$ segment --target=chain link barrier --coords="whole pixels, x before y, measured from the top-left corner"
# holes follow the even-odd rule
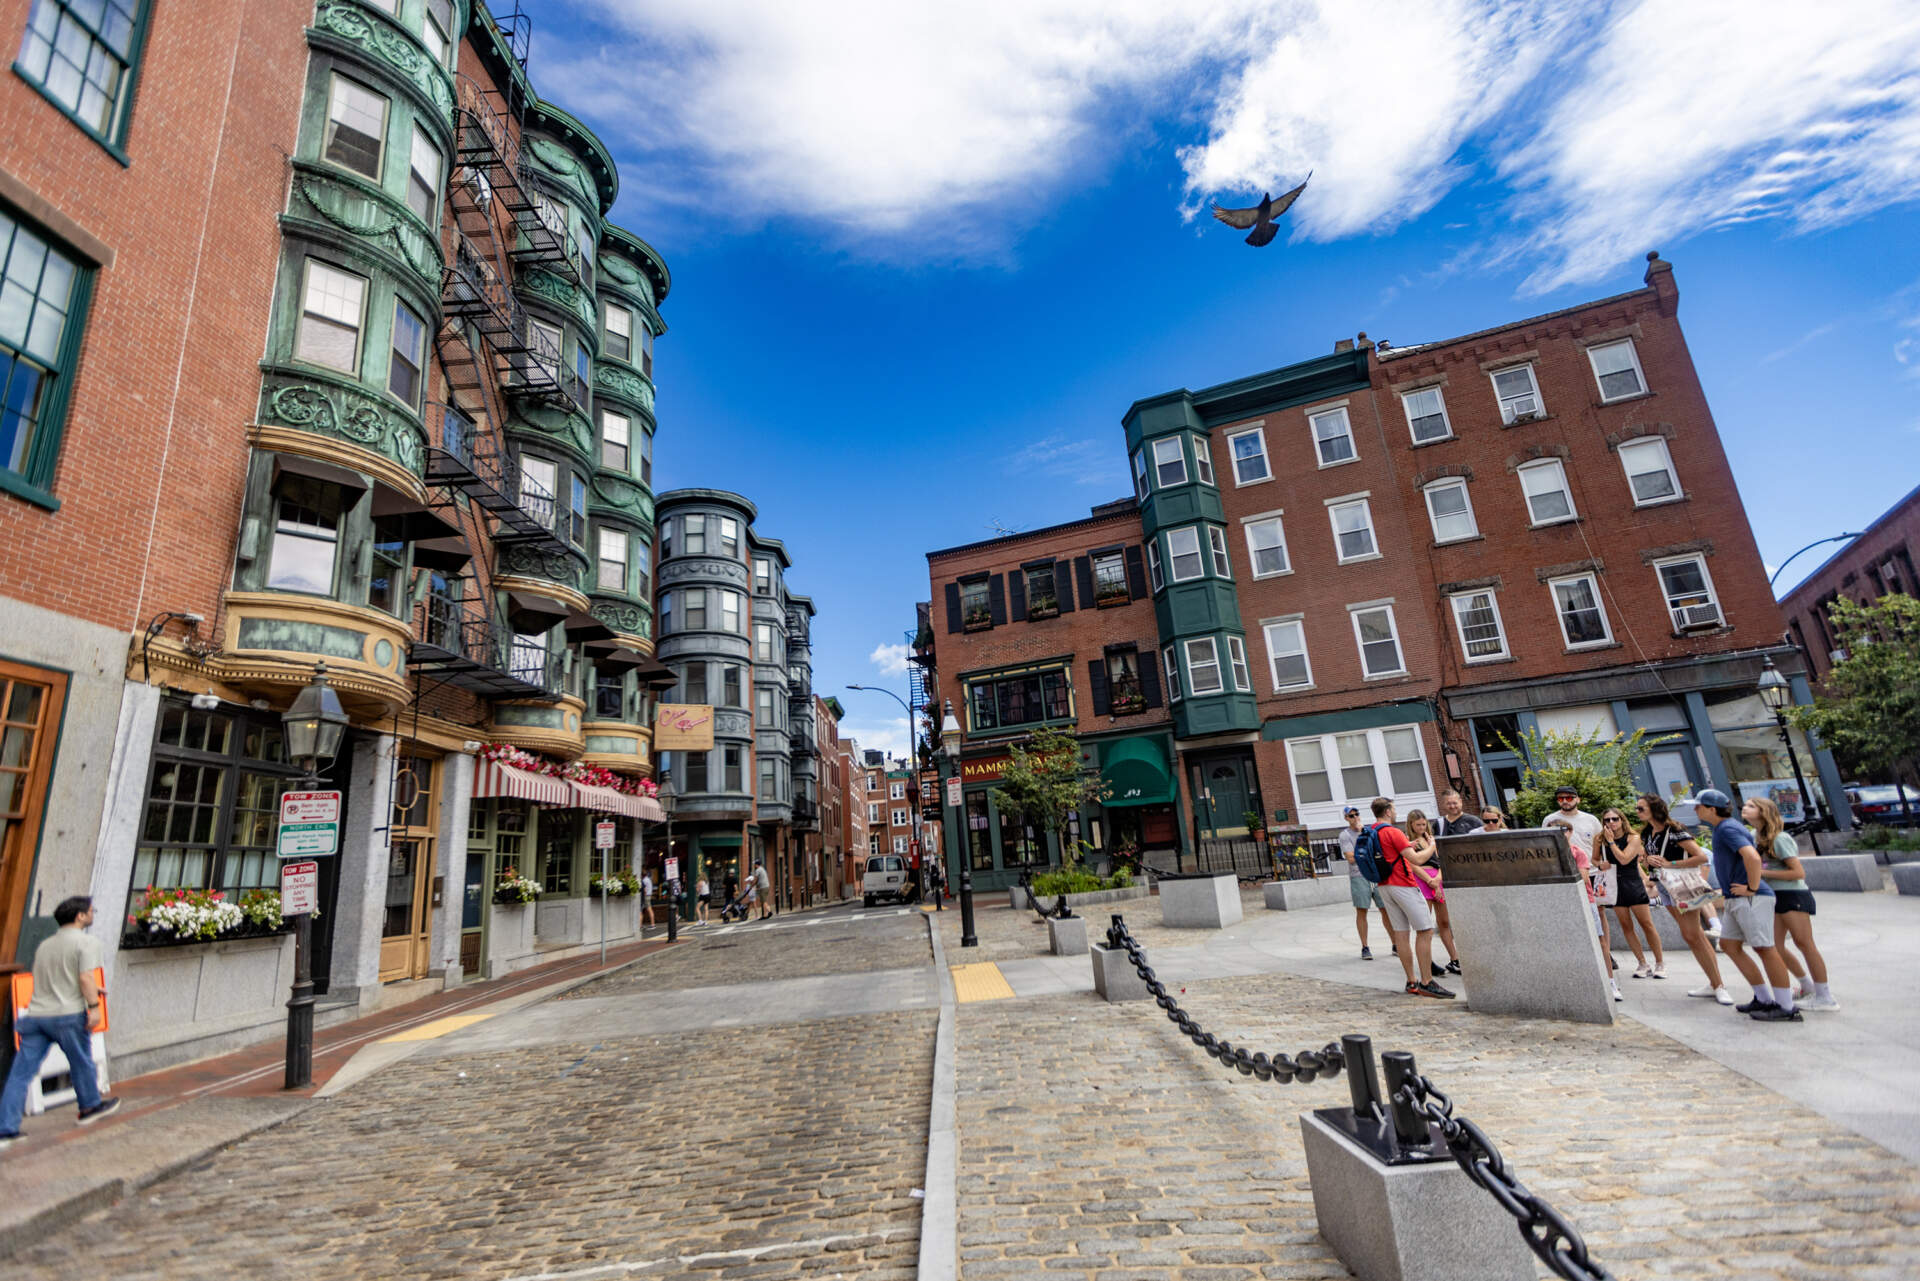
[[[1612,1274],[1592,1258],[1580,1233],[1558,1210],[1521,1184],[1492,1140],[1470,1119],[1455,1115],[1452,1100],[1425,1076],[1414,1072],[1410,1053],[1384,1057],[1394,1111],[1393,1126],[1403,1142],[1414,1141],[1415,1122],[1437,1126],[1452,1158],[1475,1184],[1488,1192],[1516,1221],[1522,1236],[1535,1256],[1559,1277],[1571,1281],[1616,1281]],[[1123,950],[1158,1005],[1193,1043],[1227,1067],[1262,1080],[1311,1082],[1323,1074],[1333,1078],[1344,1069],[1367,1076],[1370,1089],[1374,1070],[1369,1050],[1362,1056],[1366,1062],[1350,1062],[1341,1042],[1329,1042],[1319,1050],[1305,1050],[1293,1057],[1252,1053],[1202,1029],[1158,980],[1120,914],[1115,914],[1106,935],[1107,947]],[[1342,1038],[1364,1050],[1366,1037]],[[1356,1082],[1355,1099],[1363,1092]]]
[[[1043,922],[1053,919],[1071,919],[1073,914],[1064,894],[1058,895],[1053,909],[1041,908],[1040,897],[1034,893],[1032,885],[1032,873],[1030,868],[1022,867],[1018,883],[1030,906]]]

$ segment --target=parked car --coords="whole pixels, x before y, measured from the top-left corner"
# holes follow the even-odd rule
[[[1889,784],[1862,786],[1848,793],[1856,827],[1874,824],[1888,826],[1920,825],[1920,790],[1910,786]]]
[[[871,856],[867,861],[862,884],[864,906],[871,907],[878,898],[885,897],[900,901],[905,901],[907,879],[906,860],[900,855]]]

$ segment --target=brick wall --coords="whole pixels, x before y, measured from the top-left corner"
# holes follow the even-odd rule
[[[1913,491],[1864,530],[1860,537],[1846,544],[1782,599],[1781,605],[1788,622],[1790,638],[1806,652],[1814,679],[1823,679],[1833,664],[1831,653],[1836,640],[1825,610],[1840,595],[1865,604],[1892,590],[1920,594],[1915,568],[1920,559],[1920,490]],[[1814,537],[1826,531],[1814,525],[1806,533]],[[1844,523],[1844,516],[1829,517],[1833,524]]]

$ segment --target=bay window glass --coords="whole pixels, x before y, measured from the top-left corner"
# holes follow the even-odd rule
[[[1187,473],[1184,451],[1180,436],[1163,437],[1153,442],[1152,449],[1155,462],[1155,482],[1157,488],[1166,488],[1186,483]]]
[[[1146,557],[1151,587],[1154,592],[1163,590],[1164,582],[1160,555],[1157,541],[1149,541],[1146,545]]]
[[[1214,526],[1208,526],[1207,531],[1213,566],[1215,576],[1225,579],[1231,579],[1230,560],[1228,554],[1224,530]]]
[[[296,328],[295,358],[349,373],[357,373],[359,340],[363,317],[367,280],[312,258],[305,261],[301,315]]]
[[[601,414],[602,432],[602,466],[625,473],[630,464],[631,422],[626,416],[604,409]]]
[[[730,517],[719,517],[718,522],[718,538],[720,554],[730,558],[739,558],[738,522]]]
[[[705,630],[707,626],[708,592],[707,588],[686,588],[682,593],[682,601],[684,612],[684,628],[693,631]]]
[[[706,551],[706,541],[707,519],[704,514],[689,514],[682,518],[683,544],[683,553],[689,555],[704,555]]]
[[[644,600],[651,596],[651,551],[643,536],[635,538],[632,543],[632,558],[636,569],[634,594]]]
[[[448,56],[452,43],[454,24],[453,0],[425,0],[425,21],[422,32],[424,42],[432,53],[436,61],[445,66],[448,62]]]
[[[721,629],[730,633],[742,634],[742,596],[738,592],[722,589],[720,593],[721,605]]]
[[[407,198],[409,207],[424,221],[438,230],[437,206],[443,162],[440,153],[424,130],[415,124],[412,133],[408,193]]]
[[[1203,438],[1195,436],[1192,443],[1197,477],[1201,483],[1211,486],[1215,485],[1215,481],[1208,442]]]
[[[1194,527],[1182,527],[1168,531],[1167,537],[1172,581],[1179,582],[1201,577],[1204,572],[1204,563],[1200,548],[1200,539],[1198,529]]]
[[[270,589],[332,595],[341,515],[341,492],[337,486],[306,477],[290,476],[281,479],[275,495],[275,521],[266,585]]]
[[[388,101],[385,97],[342,75],[334,73],[331,78],[328,114],[322,153],[326,159],[378,182],[381,178]]]
[[[624,531],[602,528],[598,535],[598,560],[597,583],[601,590],[623,592],[627,590],[628,571],[629,537]]]
[[[587,488],[584,478],[576,473],[570,473],[570,503],[571,525],[570,533],[571,541],[577,545],[585,545],[587,529]]]
[[[424,321],[403,303],[396,299],[393,316],[388,385],[389,392],[406,405],[417,410],[420,404],[425,356],[426,327]]]
[[[1134,482],[1136,500],[1145,501],[1149,491],[1145,460],[1142,451],[1135,450],[1130,453],[1130,461]]]
[[[1251,692],[1251,683],[1243,638],[1229,634],[1227,641],[1230,668],[1234,689],[1239,692]]]
[[[1197,696],[1219,693],[1223,688],[1217,651],[1214,639],[1209,637],[1188,640],[1184,643],[1189,681],[1188,686],[1191,693]]]
[[[604,336],[603,352],[608,356],[623,361],[631,361],[633,315],[628,309],[608,303],[605,309]]]
[[[557,465],[551,460],[523,455],[520,460],[519,506],[549,528],[553,528],[558,471]]]
[[[708,664],[702,660],[688,664],[683,673],[684,702],[694,705],[706,705],[709,700],[708,677]]]
[[[1163,665],[1166,677],[1169,701],[1178,702],[1182,697],[1183,686],[1180,678],[1179,667],[1174,648],[1171,644],[1162,648]]]

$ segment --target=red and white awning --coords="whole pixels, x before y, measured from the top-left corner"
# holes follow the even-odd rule
[[[571,804],[575,807],[622,815],[653,822],[665,822],[665,812],[653,798],[626,794],[609,788],[571,782],[570,786],[574,794]]]
[[[508,797],[561,807],[569,807],[575,803],[566,781],[520,769],[500,762],[483,760],[477,763],[472,795],[476,798]]]

